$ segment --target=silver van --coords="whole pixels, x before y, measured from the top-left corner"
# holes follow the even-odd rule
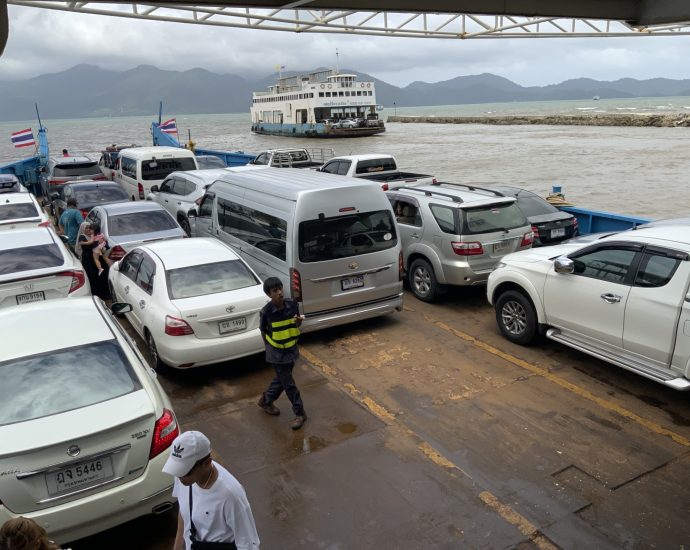
[[[302,331],[307,332],[386,314],[402,309],[402,253],[392,208],[386,196],[379,187],[355,179],[292,168],[269,168],[259,170],[227,172],[208,188],[197,210],[189,213],[193,236],[214,236],[232,246],[263,280],[274,275],[282,280],[286,294],[300,303],[301,312],[306,316]]]

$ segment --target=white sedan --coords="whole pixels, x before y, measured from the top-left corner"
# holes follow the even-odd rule
[[[17,229],[11,232],[0,232],[0,308],[22,305],[27,303],[62,298],[90,295],[91,291],[83,267],[52,229],[47,227],[36,227],[29,229]]]
[[[50,226],[50,219],[44,212],[33,195],[25,192],[0,193],[0,231],[11,229],[31,227],[46,227]]]
[[[268,299],[263,292],[261,280],[233,250],[219,240],[207,238],[196,238],[164,241],[136,247],[110,270],[111,293],[115,300],[131,304],[133,309],[126,317],[146,342],[156,367],[189,368],[230,360],[261,352],[265,348],[259,330],[259,314]]]
[[[2,339],[0,402],[0,524],[17,516],[31,518],[44,527],[56,542],[65,543],[105,530],[143,515],[165,511],[173,506],[171,477],[162,473],[168,449],[179,430],[170,402],[157,380],[155,373],[144,361],[101,300],[91,297],[57,300],[0,310],[0,332]],[[129,306],[114,303],[113,310]]]

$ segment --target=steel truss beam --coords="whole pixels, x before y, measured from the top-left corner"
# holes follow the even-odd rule
[[[301,33],[323,33],[378,36],[453,39],[601,37],[666,36],[690,35],[690,23],[673,23],[647,27],[637,27],[623,21],[577,18],[516,16],[510,15],[480,15],[464,13],[441,13],[386,11],[367,11],[356,9],[310,9],[311,0],[298,0],[273,8],[241,7],[226,5],[192,4],[83,2],[47,0],[7,0],[10,5],[147,20]]]

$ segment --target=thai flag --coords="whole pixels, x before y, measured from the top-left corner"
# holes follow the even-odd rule
[[[172,134],[176,134],[177,132],[176,120],[175,118],[167,120],[160,125],[160,130],[165,133]]]
[[[20,131],[11,134],[11,140],[15,148],[18,148],[30,146],[35,146],[36,142],[31,128]]]

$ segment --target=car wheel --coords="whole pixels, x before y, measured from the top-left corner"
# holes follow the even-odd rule
[[[159,356],[155,342],[151,333],[147,330],[145,331],[148,350],[153,364],[153,368],[160,373],[165,372],[166,366],[162,361]]]
[[[432,267],[425,259],[417,259],[412,262],[409,274],[409,281],[410,287],[414,295],[422,301],[431,302],[439,295],[443,292],[443,287],[437,281]]]
[[[522,292],[511,290],[501,294],[497,300],[495,310],[497,323],[503,336],[515,344],[526,345],[534,341],[538,331],[538,323],[535,309],[531,301]]]
[[[178,221],[181,227],[185,232],[188,237],[191,237],[191,228],[188,219],[185,217],[181,216]]]

